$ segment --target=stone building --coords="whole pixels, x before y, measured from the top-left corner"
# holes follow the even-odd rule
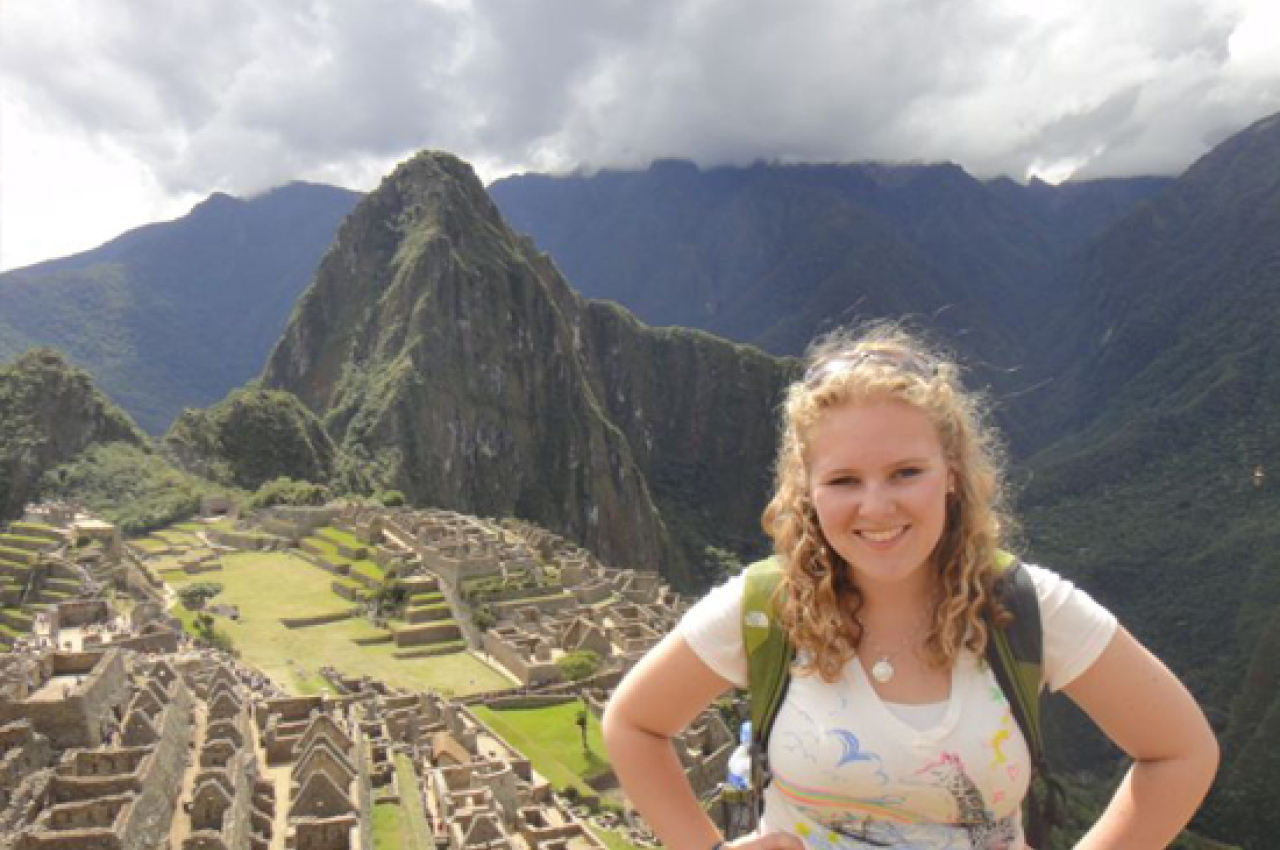
[[[102,653],[50,654],[34,659],[36,666],[24,669],[21,682],[10,682],[0,706],[6,768],[14,758],[25,762],[26,772],[0,799],[0,847],[21,850],[118,850],[141,850],[159,845],[168,835],[191,741],[193,706],[191,693],[170,664],[114,650]]]

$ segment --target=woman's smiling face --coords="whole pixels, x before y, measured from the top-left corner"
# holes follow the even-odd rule
[[[903,401],[888,398],[832,408],[811,428],[806,453],[810,496],[828,544],[852,567],[858,586],[889,585],[912,579],[927,579],[929,573],[921,571],[933,554],[945,526],[947,492],[954,479],[934,425],[923,411]]]

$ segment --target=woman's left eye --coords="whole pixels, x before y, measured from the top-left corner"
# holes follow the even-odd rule
[[[913,467],[909,467],[898,470],[896,474],[900,478],[909,478],[917,476],[921,474],[923,470]]]

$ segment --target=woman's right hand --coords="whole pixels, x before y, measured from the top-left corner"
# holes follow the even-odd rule
[[[723,845],[726,850],[805,850],[805,846],[802,840],[796,836],[786,833],[771,833],[763,835],[750,835],[741,837]]]

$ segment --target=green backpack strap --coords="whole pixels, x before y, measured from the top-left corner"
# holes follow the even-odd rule
[[[752,810],[757,819],[763,802],[763,791],[771,777],[767,761],[768,740],[774,719],[786,693],[795,652],[778,617],[777,592],[782,580],[782,571],[775,559],[770,558],[750,565],[746,568],[742,615],[743,638],[748,660],[749,699],[752,740],[750,749],[752,758]]]
[[[1040,700],[1043,677],[1043,633],[1037,596],[1029,574],[1020,562],[1007,552],[1000,552],[997,567],[999,574],[997,589],[1001,603],[1014,619],[1005,628],[992,628],[986,652],[986,658],[1011,705],[1012,712],[1027,741],[1034,761],[1042,754],[1043,737],[1040,719]]]
[[[1010,705],[1011,712],[1026,742],[1033,766],[1033,781],[1027,797],[1027,821],[1025,831],[1028,843],[1037,847],[1048,846],[1049,833],[1056,821],[1058,804],[1063,794],[1061,785],[1051,772],[1045,751],[1041,711],[1041,698],[1043,686],[1043,631],[1037,594],[1030,575],[1022,563],[1009,553],[1001,551],[996,566],[1000,575],[997,587],[1001,603],[1014,619],[1004,628],[992,628],[986,651],[986,659]]]

